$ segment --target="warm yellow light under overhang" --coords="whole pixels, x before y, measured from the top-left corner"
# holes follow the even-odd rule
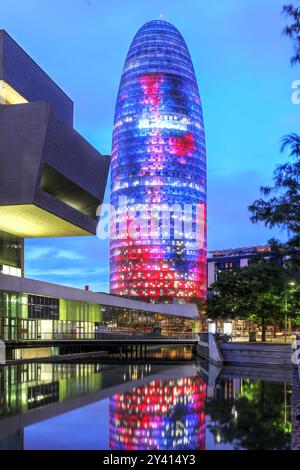
[[[16,90],[12,88],[9,84],[2,80],[0,80],[0,104],[17,104],[28,103],[28,101],[19,94]]]
[[[0,206],[0,230],[24,238],[62,237],[67,236],[87,236],[92,234],[70,223],[32,204],[28,204],[26,205],[20,205]]]

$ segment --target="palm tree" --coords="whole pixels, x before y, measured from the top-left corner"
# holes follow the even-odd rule
[[[292,67],[300,63],[300,7],[297,7],[292,4],[284,5],[282,12],[287,18],[291,19],[292,22],[284,28],[283,33],[285,35],[292,40],[294,47],[294,54],[290,59]]]

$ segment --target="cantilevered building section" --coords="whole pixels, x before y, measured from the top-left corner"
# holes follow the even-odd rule
[[[197,332],[199,327],[199,317],[196,305],[190,304],[181,305],[151,304],[108,294],[92,292],[9,275],[0,274],[0,338],[15,348],[22,347],[22,342],[43,341],[49,346],[59,340],[65,340],[80,341],[100,339],[102,332],[108,340],[110,333],[137,335],[145,335],[152,339],[155,329],[158,335],[167,336]],[[20,341],[20,345],[16,344],[12,344]]]
[[[112,221],[111,260],[110,284],[112,293],[154,301],[179,299],[183,302],[195,297],[202,298],[206,295],[206,155],[202,108],[193,66],[185,41],[174,26],[164,21],[152,21],[147,23],[138,31],[129,50],[122,76],[116,107],[113,142],[111,202],[115,209],[115,216]]]
[[[1,242],[9,233],[12,237],[10,252],[15,244],[15,238],[87,235],[95,234],[97,222],[96,209],[103,199],[110,162],[109,158],[103,156],[73,129],[73,102],[18,45],[5,31],[0,31],[0,213],[0,265],[6,265],[5,256],[1,256]]]

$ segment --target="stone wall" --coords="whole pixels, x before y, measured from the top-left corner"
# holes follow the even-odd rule
[[[220,343],[221,352],[225,363],[236,364],[265,365],[263,366],[278,366],[291,368],[292,364],[292,349],[290,344],[274,344],[244,343]]]

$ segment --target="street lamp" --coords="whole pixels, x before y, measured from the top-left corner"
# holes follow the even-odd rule
[[[287,331],[288,313],[288,293],[286,293],[285,298],[285,342],[287,342]],[[289,282],[289,286],[293,287],[294,285],[295,287],[295,282]]]

